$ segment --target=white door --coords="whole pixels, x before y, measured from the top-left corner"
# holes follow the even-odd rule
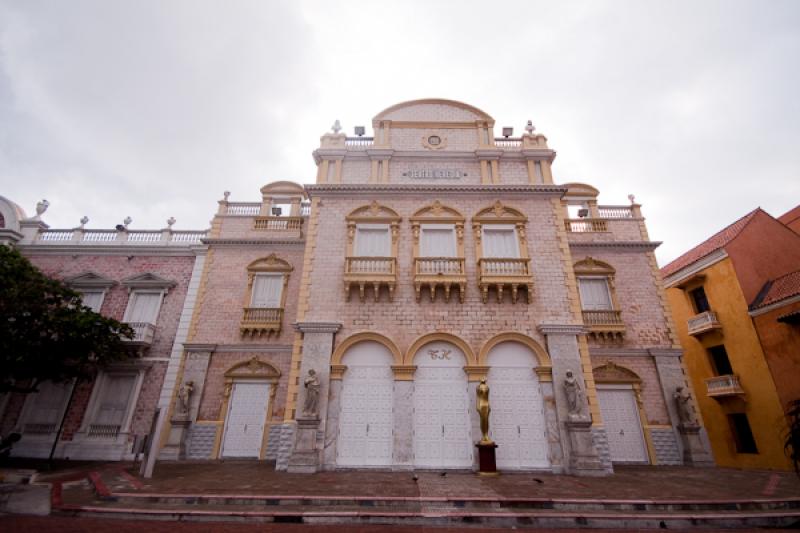
[[[270,391],[270,383],[250,383],[234,383],[226,423],[222,451],[222,457],[252,457],[259,458],[261,449]]]
[[[636,462],[645,463],[649,462],[645,444],[637,404],[632,388],[613,387],[599,385],[597,391],[602,416],[608,440],[610,453],[612,462]]]
[[[414,462],[416,466],[432,468],[470,468],[472,464],[472,443],[469,413],[468,384],[463,368],[466,359],[455,347],[446,343],[432,343],[422,348],[413,361],[418,365],[414,378]]]
[[[342,386],[339,432],[337,443],[337,464],[344,466],[383,466],[392,464],[393,436],[393,391],[394,377],[390,365],[372,366],[349,366],[344,376]]]
[[[545,467],[549,466],[547,441],[542,398],[538,381],[531,365],[526,368],[514,367],[499,367],[491,366],[487,381],[490,388],[490,432],[493,440],[498,444],[497,455],[497,466],[501,468],[518,469]]]

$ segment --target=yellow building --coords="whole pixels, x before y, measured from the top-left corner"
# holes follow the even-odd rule
[[[756,209],[664,267],[662,273],[692,382],[698,396],[697,401],[717,463],[721,466],[749,468],[789,469],[791,465],[783,450],[783,436],[787,427],[784,413],[769,362],[750,312],[762,289],[771,280],[797,270],[800,265],[800,236],[782,223],[760,209]]]

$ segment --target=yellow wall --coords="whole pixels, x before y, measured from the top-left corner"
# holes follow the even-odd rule
[[[687,335],[687,320],[695,314],[688,292],[678,288],[669,288],[667,293],[674,315],[690,376],[697,395],[697,402],[710,439],[717,465],[724,466],[750,468],[790,469],[790,464],[783,451],[782,438],[785,427],[785,420],[770,372],[766,363],[757,335],[747,311],[747,304],[738,283],[732,262],[726,258],[701,272],[706,276],[702,283],[711,308],[722,326],[721,330],[698,337]],[[726,397],[719,401],[706,395],[705,379],[715,376],[706,348],[714,345],[724,344],[733,370],[738,376],[746,394],[743,402],[735,397]],[[747,416],[758,448],[758,454],[737,454],[726,413],[744,412]],[[690,282],[685,289],[690,290],[699,285]]]

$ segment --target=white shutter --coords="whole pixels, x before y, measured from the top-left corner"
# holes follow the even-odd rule
[[[483,226],[483,247],[484,257],[491,258],[519,258],[519,248],[515,230],[513,226]]]
[[[129,322],[138,322],[155,324],[159,309],[162,293],[140,292],[134,292],[132,296],[132,302],[130,306],[126,321]]]
[[[82,292],[81,290],[81,294],[83,305],[91,308],[94,312],[99,313],[103,300],[104,293],[99,291],[89,292]]]
[[[135,376],[131,375],[106,375],[103,380],[101,393],[98,402],[98,406],[91,424],[104,425],[112,425],[121,426],[124,420],[131,394],[135,381]]]
[[[55,425],[60,422],[59,418],[68,400],[70,389],[70,383],[54,383],[49,381],[42,383],[38,386],[39,392],[34,395],[31,399],[33,403],[32,408],[24,419],[27,426],[32,424],[50,426],[55,430]]]
[[[281,296],[283,285],[283,274],[257,274],[254,281],[253,288],[251,306],[255,308],[277,308],[281,307]]]
[[[456,245],[454,227],[451,225],[424,225],[421,227],[420,248],[420,257],[456,257]]]
[[[579,278],[579,288],[582,305],[582,309],[587,310],[609,310],[613,309],[607,282],[606,278]]]
[[[388,225],[380,224],[366,224],[357,226],[356,240],[355,245],[355,256],[362,257],[391,257],[389,229]]]

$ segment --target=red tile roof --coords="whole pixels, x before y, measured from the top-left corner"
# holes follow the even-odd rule
[[[759,295],[750,307],[752,309],[763,307],[800,294],[800,269],[775,279],[767,283]]]
[[[661,270],[662,276],[667,277],[699,260],[708,255],[724,247],[736,238],[758,212],[763,212],[760,207],[752,211],[723,229],[705,241],[701,243],[665,266]]]

